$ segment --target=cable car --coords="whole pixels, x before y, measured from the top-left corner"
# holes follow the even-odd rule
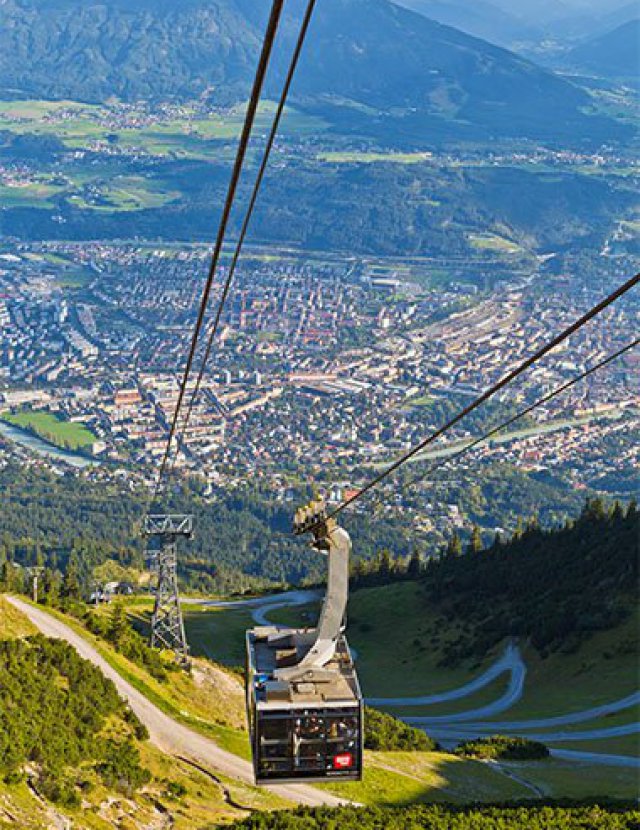
[[[348,596],[349,558],[351,544],[348,534],[326,515],[324,504],[318,501],[296,512],[294,530],[298,535],[311,531],[313,535],[312,547],[328,557],[327,589],[317,627],[312,629],[294,629],[275,626],[260,626],[247,632],[246,702],[256,784],[278,782],[314,782],[330,780],[352,781],[361,779],[363,752],[363,702],[353,660],[344,633],[343,623]]]

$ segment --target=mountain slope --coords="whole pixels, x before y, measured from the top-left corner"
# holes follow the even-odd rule
[[[640,19],[636,19],[627,22],[610,31],[575,48],[569,53],[568,60],[573,65],[609,77],[636,78],[640,67]]]
[[[113,96],[128,100],[146,97],[196,96],[209,88],[222,87],[232,99],[244,93],[249,70],[259,47],[258,34],[231,0],[212,0],[206,4],[188,0],[178,6],[165,2],[153,3],[143,0],[128,3],[116,0],[94,3],[81,0],[6,0],[0,11],[1,35],[0,77],[4,94],[13,92],[30,97],[68,97],[95,102]]]
[[[589,96],[566,81],[509,52],[382,0],[334,0],[327,4],[319,4],[295,87],[296,97],[330,112],[341,125],[356,131],[373,122],[382,135],[403,132],[418,136],[426,131],[469,136],[520,135],[541,136],[612,131],[612,122],[585,117],[581,109],[589,105]],[[5,0],[0,13],[0,93],[25,97],[72,98],[96,102],[113,96],[124,100],[186,98],[205,95],[218,103],[228,103],[247,95],[267,8],[244,0],[191,0],[178,6],[164,2],[110,0],[96,4],[86,0]],[[268,90],[273,95],[278,90],[294,38],[296,12],[287,12]]]

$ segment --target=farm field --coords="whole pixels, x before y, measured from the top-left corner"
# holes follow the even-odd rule
[[[471,246],[477,249],[482,250],[511,254],[520,254],[524,250],[516,243],[503,237],[492,234],[469,234]]]
[[[80,150],[90,148],[93,142],[103,142],[114,147],[132,148],[158,156],[172,156],[195,159],[210,159],[219,152],[210,142],[232,142],[239,135],[244,117],[244,105],[236,105],[228,110],[212,113],[199,112],[186,105],[180,109],[180,115],[158,116],[154,120],[144,116],[127,120],[128,113],[112,109],[107,106],[90,105],[73,101],[0,101],[0,130],[19,135],[27,134],[55,136],[69,149]],[[282,130],[283,135],[314,135],[326,129],[327,125],[321,118],[307,115],[290,106],[283,117]],[[256,121],[256,133],[268,130],[276,106],[274,102],[266,100],[261,103]],[[217,160],[227,160],[231,156],[227,154]]]
[[[432,154],[428,152],[408,152],[408,153],[388,151],[389,152],[339,152],[324,152],[317,155],[317,160],[329,163],[380,163],[411,164],[422,163],[429,160]]]

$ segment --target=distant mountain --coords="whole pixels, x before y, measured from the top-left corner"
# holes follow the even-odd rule
[[[585,93],[564,80],[507,51],[382,0],[333,0],[319,3],[295,89],[298,100],[328,116],[343,131],[371,131],[389,141],[401,134],[409,141],[458,137],[473,139],[506,136],[557,138],[580,136],[613,137],[616,122],[585,116],[583,110],[591,101]],[[245,0],[185,0],[179,4],[163,0],[6,0],[0,4],[0,94],[22,97],[70,98],[89,101],[187,98],[204,95],[221,104],[236,101],[248,94],[268,4]],[[289,9],[269,86],[272,96],[279,87],[296,31]]]
[[[526,21],[492,3],[478,0],[392,0],[398,5],[416,12],[441,23],[454,27],[474,36],[508,48],[521,41],[540,40],[544,35],[542,29],[534,24]]]
[[[609,30],[628,22],[637,19],[639,15],[639,6],[637,0],[633,0],[607,13],[599,19],[605,30]]]
[[[52,98],[69,98],[95,102],[115,97],[125,100],[195,96],[209,90],[234,100],[246,93],[247,78],[259,47],[259,34],[233,0],[184,0],[178,4],[163,0],[96,0],[4,0],[0,5],[0,91],[6,95]]]
[[[623,24],[601,36],[594,38],[572,50],[567,57],[568,64],[607,77],[637,78],[640,67],[640,19],[634,19]]]

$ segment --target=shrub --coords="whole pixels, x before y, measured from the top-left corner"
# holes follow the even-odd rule
[[[366,749],[385,751],[434,751],[438,745],[422,731],[410,726],[393,716],[370,707],[365,707],[364,745]]]
[[[106,740],[103,745],[103,760],[95,767],[108,787],[116,789],[128,795],[149,781],[151,777],[149,771],[143,768],[140,763],[140,755],[138,749],[130,739],[122,743],[111,740]]]
[[[548,802],[537,802],[532,804],[471,806],[437,805],[414,805],[402,807],[384,807],[300,808],[288,812],[256,813],[232,825],[240,830],[409,830],[504,830],[593,830],[637,830],[640,814],[635,803],[615,803],[607,804],[589,802],[572,804]]]
[[[123,736],[132,731],[138,738],[146,735],[146,729],[118,695],[115,685],[66,643],[38,635],[20,640],[0,641],[0,774],[7,783],[17,782],[28,762],[39,769],[37,785],[48,799],[72,808],[78,804],[75,779],[70,777],[69,770],[89,762],[100,762],[102,775],[111,781],[122,781],[125,788],[131,791],[148,780],[148,773],[140,767],[138,750],[130,738],[120,745],[100,737],[105,724],[116,718]]]
[[[537,760],[549,757],[549,749],[542,743],[525,738],[497,735],[486,738],[463,742],[455,751],[459,756],[488,760]]]

